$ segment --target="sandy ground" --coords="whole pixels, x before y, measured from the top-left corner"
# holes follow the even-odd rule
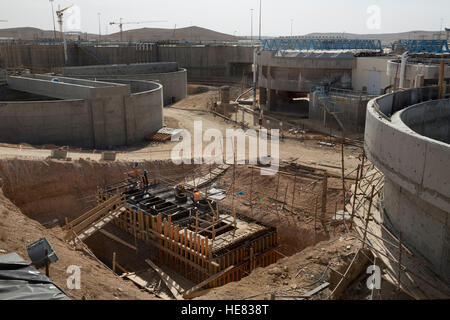
[[[109,270],[85,253],[71,248],[63,242],[59,231],[46,229],[39,222],[31,220],[0,193],[0,215],[4,215],[0,221],[0,249],[8,252],[15,251],[26,257],[26,245],[42,236],[47,237],[61,257],[60,261],[53,265],[55,283],[65,290],[65,270],[70,264],[81,265],[86,271],[86,285],[82,290],[68,293],[72,299],[146,299],[155,297],[139,290],[133,285],[113,276]],[[270,199],[273,195],[267,186],[275,186],[274,178],[263,177],[256,173],[254,194],[263,200],[252,211],[248,205],[250,169],[238,166],[239,176],[237,183],[244,196],[235,198],[236,203],[244,213],[269,212],[265,217],[256,217],[286,228],[287,232],[283,234],[285,246],[279,250],[281,255],[290,255],[316,243],[323,238],[315,236],[314,224],[311,219],[318,190],[306,188],[311,182],[298,180],[298,188],[305,193],[294,201],[294,209],[290,211],[280,210],[280,204]],[[226,130],[240,128],[206,111],[206,104],[217,98],[217,91],[203,89],[198,93],[164,110],[166,126],[182,128],[193,132],[194,121],[203,121],[203,131],[211,128],[218,129],[225,135]],[[339,146],[331,147],[318,145],[318,141],[325,141],[326,137],[319,135],[310,140],[288,139],[280,142],[280,158],[283,166],[290,162],[317,166],[339,174],[341,162],[341,151]],[[217,295],[209,295],[204,298],[238,299],[255,294],[270,292],[270,287],[279,282],[281,290],[304,283],[296,280],[284,281],[287,276],[292,277],[299,263],[307,260],[310,253],[308,248],[286,265],[279,264],[283,270],[282,274],[287,273],[283,278],[279,273],[276,281],[266,274],[270,268],[266,270],[257,270],[254,274],[238,283],[229,284],[223,288],[213,290]],[[122,167],[126,168],[128,162],[161,160],[170,159],[170,154],[176,142],[161,143],[149,142],[139,146],[118,149],[118,162],[125,162]],[[0,144],[0,159],[43,160],[50,156],[53,146],[40,146]],[[339,178],[334,181],[330,179],[330,195],[326,213],[331,216],[335,211],[335,205],[340,205]],[[70,150],[68,156],[73,160],[93,160],[88,163],[94,163],[101,158],[98,150]],[[359,149],[351,146],[345,148],[345,160],[347,173],[351,172],[359,162],[357,158]],[[52,208],[52,197],[48,196],[45,203],[36,198],[36,202],[29,202],[26,207],[29,211],[39,203],[40,208]],[[55,183],[58,177],[52,177],[44,187],[50,195],[55,195],[59,187]],[[219,179],[217,184],[223,187],[230,186],[231,176],[230,169],[226,175]],[[286,188],[293,185],[289,179],[281,179],[279,200]],[[322,248],[341,255],[347,252],[325,244]],[[31,195],[34,189],[39,190],[31,177],[27,187]],[[282,200],[291,205],[291,189],[287,194]],[[74,180],[79,187],[85,183],[81,176]],[[223,201],[225,206],[231,206],[232,196]],[[72,191],[67,191],[67,200],[76,196]],[[340,240],[332,243],[339,243],[347,248],[347,240]],[[258,282],[258,275],[264,277],[262,287]],[[69,212],[70,202],[66,202],[64,209]],[[315,274],[324,273],[320,266]],[[120,169],[115,169],[114,173],[118,178]],[[90,170],[96,171],[95,165],[89,165]],[[80,169],[86,174],[93,175],[84,169]],[[106,170],[101,179],[106,180]],[[233,94],[237,95],[240,90],[236,89]],[[64,161],[60,161],[60,166],[64,167]],[[251,119],[245,118],[249,124]],[[285,265],[290,272],[284,270]],[[225,138],[221,143],[226,144]],[[336,235],[342,230],[338,229]],[[73,187],[67,186],[67,190]]]

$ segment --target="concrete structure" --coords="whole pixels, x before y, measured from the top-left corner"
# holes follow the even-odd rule
[[[414,88],[420,85],[420,77],[423,77],[422,81],[425,86],[435,85],[438,83],[441,57],[429,58],[418,56],[413,56],[408,58],[405,71],[403,88]],[[390,82],[398,88],[400,84],[401,66],[401,59],[394,59],[389,61],[387,67],[387,75],[390,79]],[[444,74],[444,78],[448,83],[450,80],[450,58],[448,55],[445,59],[446,63]]]
[[[188,76],[190,80],[209,80],[242,82],[243,75],[251,83],[252,76],[251,65],[253,61],[253,49],[247,46],[203,45],[163,45],[151,44],[129,45],[87,45],[68,44],[68,66],[76,66],[145,63],[169,61],[177,62],[180,68],[189,70]],[[62,45],[28,45],[14,44],[6,46],[0,46],[0,64],[2,68],[13,68],[22,66],[33,68],[35,72],[52,72],[56,68],[65,67],[64,56],[64,50]]]
[[[260,103],[267,106],[268,111],[286,111],[291,114],[300,113],[307,113],[307,105],[299,101],[297,105],[295,99],[297,93],[299,98],[308,94],[314,85],[323,85],[341,88],[351,89],[352,71],[355,65],[355,59],[353,53],[340,53],[285,51],[274,52],[268,51],[261,51],[258,57],[258,64],[260,95]]]
[[[352,51],[327,51],[323,52],[307,51],[262,51],[258,58],[258,64],[260,95],[259,100],[266,110],[276,112],[306,117],[312,114],[307,100],[301,98],[307,98],[314,87],[320,86],[365,92],[374,95],[380,95],[390,84],[389,79],[386,75],[388,57],[380,56],[375,53],[364,56],[358,56],[358,52]]]
[[[55,149],[51,151],[51,158],[60,159],[66,159],[67,157],[67,150],[57,149]]]
[[[160,84],[147,81],[119,80],[114,83],[94,81],[60,77],[55,80],[53,76],[43,75],[28,75],[19,77],[13,76],[7,78],[7,85],[3,85],[0,91],[6,92],[7,97],[17,97],[15,101],[0,101],[0,141],[12,143],[48,144],[67,145],[88,148],[107,149],[117,146],[132,145],[144,140],[145,137],[158,131],[163,125],[163,111],[162,88]],[[20,101],[21,92],[25,92],[25,101]]]
[[[371,101],[368,106],[365,137],[365,148],[368,159],[385,175],[383,210],[383,223],[396,234],[402,231],[404,243],[417,254],[425,258],[438,270],[444,274],[450,274],[450,172],[449,168],[450,152],[450,100],[435,100],[438,95],[438,87],[424,87],[397,92],[382,96]]]
[[[106,161],[115,161],[116,159],[116,152],[115,152],[105,151],[107,152],[102,152],[101,160]]]
[[[374,96],[362,92],[339,89],[330,89],[326,92],[319,90],[315,91],[310,94],[309,105],[309,118],[310,122],[320,124],[325,132],[329,129],[341,131],[340,125],[335,118],[336,116],[343,126],[347,134],[360,134],[364,133],[367,104]],[[324,109],[327,108],[329,112]]]
[[[356,57],[356,65],[352,72],[352,86],[353,90],[366,92],[370,94],[377,95],[384,94],[384,90],[391,85],[391,80],[386,72],[388,63],[392,57],[384,56],[377,56],[373,57]]]
[[[118,79],[139,80],[146,80],[157,81],[163,86],[164,104],[169,105],[179,101],[187,97],[187,70],[179,68],[177,63],[165,62],[163,63],[148,63],[121,65],[104,65],[92,66],[70,67],[56,69],[56,72],[64,76],[87,79],[114,80]]]

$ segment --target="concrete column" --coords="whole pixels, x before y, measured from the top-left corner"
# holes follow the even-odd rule
[[[271,111],[275,109],[276,109],[277,103],[277,95],[276,90],[270,89],[268,92],[268,109]]]
[[[105,108],[103,102],[103,100],[99,99],[94,99],[90,101],[90,106],[92,114],[92,125],[93,137],[95,141],[93,147],[97,149],[106,149],[107,145],[106,141],[107,137],[106,131],[104,113],[105,115]]]
[[[259,91],[259,97],[260,105],[266,105],[267,103],[267,89],[265,88],[261,88],[260,86]]]

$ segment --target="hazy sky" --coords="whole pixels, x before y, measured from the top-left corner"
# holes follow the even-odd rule
[[[313,32],[385,33],[418,30],[438,31],[442,24],[450,28],[450,0],[278,0],[262,0],[263,13],[262,18],[263,23],[262,34],[268,36],[291,35],[291,20],[293,20],[293,35],[301,35]],[[81,13],[81,27],[84,32],[98,33],[98,13],[101,13],[102,34],[118,32],[118,26],[109,26],[109,22],[122,18],[126,21],[166,20],[168,22],[128,26],[124,30],[145,27],[178,28],[195,25],[230,34],[243,35],[250,35],[251,25],[250,19],[251,13],[250,9],[254,7],[254,33],[258,34],[259,0],[124,0],[54,0],[55,9],[73,4],[79,6]],[[49,30],[53,29],[50,0],[0,0],[0,20],[8,20],[8,22],[0,22],[0,28],[19,27],[30,26]]]

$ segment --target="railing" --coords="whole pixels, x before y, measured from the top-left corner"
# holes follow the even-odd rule
[[[447,40],[440,40],[434,39],[432,40],[400,40],[393,45],[394,49],[406,50],[410,53],[450,53]]]
[[[382,51],[382,45],[380,40],[370,40],[348,39],[270,39],[265,41],[264,39],[262,49],[264,51],[294,50],[365,50]]]

